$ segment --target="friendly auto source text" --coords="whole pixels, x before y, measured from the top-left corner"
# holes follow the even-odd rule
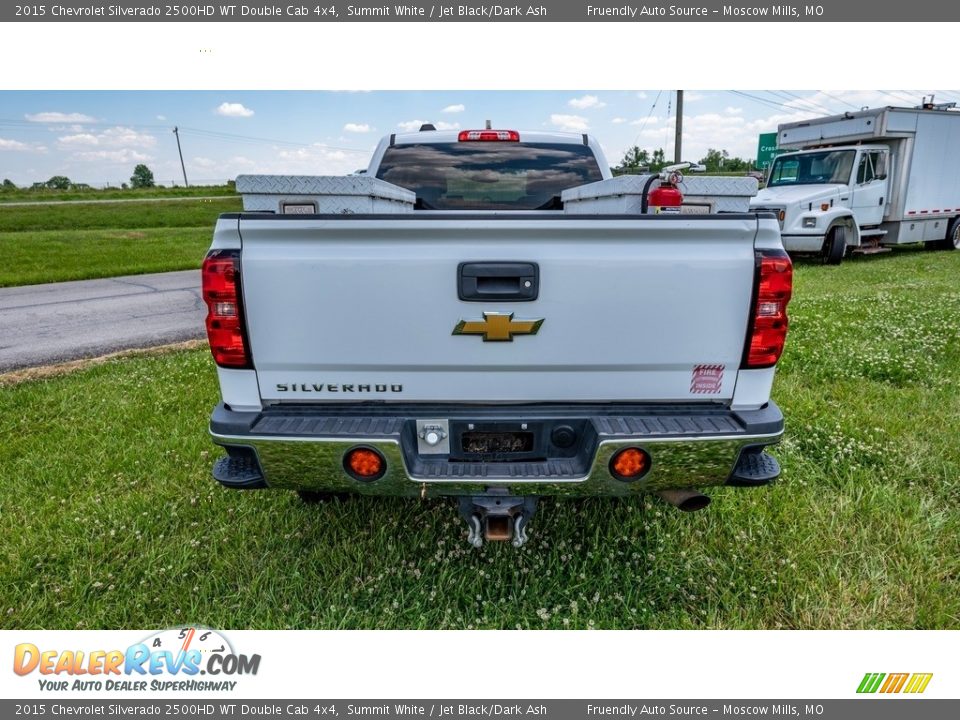
[[[603,6],[586,5],[587,17],[622,18],[653,17],[704,17],[720,15],[724,17],[756,16],[761,17],[800,17],[800,7],[789,5],[775,5],[759,7],[747,7],[732,5],[725,5],[721,8],[712,10],[706,7],[690,6],[649,6],[643,5]],[[822,15],[822,6],[805,6],[805,15]]]

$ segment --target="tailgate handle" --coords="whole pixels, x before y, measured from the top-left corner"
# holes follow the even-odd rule
[[[458,265],[458,296],[460,300],[480,302],[501,301],[531,301],[537,299],[539,291],[539,269],[537,263],[499,262],[465,262]]]

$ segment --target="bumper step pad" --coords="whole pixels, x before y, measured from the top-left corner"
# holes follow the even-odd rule
[[[233,489],[258,489],[267,487],[264,477],[255,456],[251,453],[250,455],[238,456],[225,456],[218,459],[215,463],[213,469],[213,476],[221,485]]]
[[[743,450],[727,485],[741,487],[753,487],[766,485],[771,483],[779,476],[781,471],[779,463],[775,457],[761,450]]]

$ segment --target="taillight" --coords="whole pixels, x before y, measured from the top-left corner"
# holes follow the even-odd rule
[[[458,138],[459,142],[474,141],[494,141],[519,142],[520,138],[518,132],[513,130],[464,130],[459,133]]]
[[[787,306],[792,294],[792,264],[788,255],[783,250],[764,250],[756,252],[757,272],[753,310],[748,336],[748,342],[743,368],[764,368],[774,366],[782,354],[788,327]]]
[[[251,366],[245,336],[240,289],[240,279],[239,250],[214,250],[207,254],[202,267],[202,295],[207,306],[206,327],[210,348],[216,363],[222,367],[237,368],[247,368]]]

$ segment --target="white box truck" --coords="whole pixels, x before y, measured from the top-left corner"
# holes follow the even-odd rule
[[[960,249],[960,113],[950,106],[925,105],[919,108],[880,108],[782,125],[778,127],[778,147],[786,151],[773,161],[766,186],[751,202],[753,209],[771,211],[780,218],[783,246],[790,252],[821,253],[827,263],[838,264],[849,248],[880,249],[887,245],[926,242],[931,248]]]

